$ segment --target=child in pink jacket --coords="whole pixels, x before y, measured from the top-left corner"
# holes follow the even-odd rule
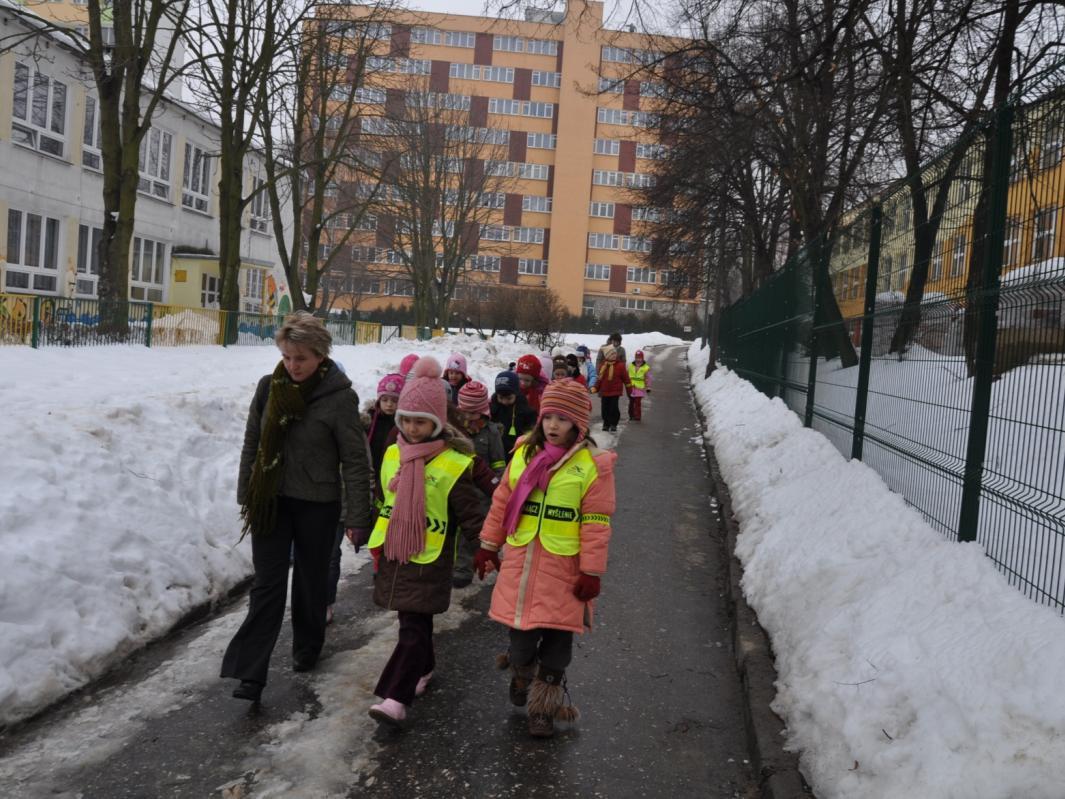
[[[543,392],[537,425],[527,437],[520,439],[496,493],[481,533],[481,545],[474,562],[481,579],[491,567],[500,571],[493,591],[489,617],[509,627],[509,650],[500,665],[511,669],[510,700],[516,706],[528,705],[528,729],[533,737],[551,737],[555,720],[573,721],[578,715],[574,706],[562,706],[565,694],[565,671],[572,658],[573,634],[590,627],[601,576],[606,570],[611,517],[615,506],[614,474],[615,452],[598,450],[587,436],[592,403],[585,388],[572,378],[553,381]]]

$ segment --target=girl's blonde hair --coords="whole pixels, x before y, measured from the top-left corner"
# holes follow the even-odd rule
[[[332,338],[321,319],[306,311],[297,311],[285,317],[283,324],[275,335],[275,342],[279,345],[284,342],[305,346],[313,352],[316,356],[324,359],[329,355],[332,343]]]

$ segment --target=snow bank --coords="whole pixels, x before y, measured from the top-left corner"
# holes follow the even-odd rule
[[[770,400],[725,368],[703,381],[708,352],[693,344],[689,351],[693,389],[708,419],[707,438],[715,448],[741,528],[736,550],[744,566],[743,590],[772,639],[779,676],[774,708],[788,724],[788,746],[800,752],[803,771],[821,799],[932,797],[943,799],[1061,798],[1065,778],[1065,697],[1060,689],[1060,664],[1065,662],[1065,621],[1055,613],[1022,597],[992,565],[978,545],[947,542],[863,463],[845,460],[823,435],[802,428],[799,419],[778,399]]]
[[[236,545],[240,527],[235,485],[245,418],[256,381],[277,364],[275,347],[206,347],[179,348],[107,347],[64,349],[3,348],[0,360],[9,379],[0,385],[0,435],[8,447],[0,466],[0,560],[6,566],[0,588],[0,725],[23,718],[90,680],[133,649],[163,633],[195,605],[220,596],[251,571],[249,541]],[[467,354],[472,375],[491,386],[495,373],[528,350],[527,346],[457,336],[432,341],[335,348],[334,357],[344,365],[362,399],[373,397],[377,382],[410,351],[444,356],[453,349]]]

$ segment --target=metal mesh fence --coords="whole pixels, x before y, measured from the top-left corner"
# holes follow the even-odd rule
[[[1011,582],[1035,600],[1065,611],[1065,245],[1060,234],[1065,203],[1065,95],[1056,89],[1035,100],[1022,97],[936,159],[845,219],[831,240],[812,241],[756,293],[722,312],[721,360],[770,396],[778,396],[848,456],[861,458],[947,538],[978,542]]]

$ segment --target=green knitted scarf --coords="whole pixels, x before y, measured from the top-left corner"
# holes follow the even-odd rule
[[[246,501],[242,508],[243,529],[241,538],[248,533],[257,534],[269,533],[275,527],[277,507],[277,496],[281,481],[283,447],[290,424],[302,418],[308,401],[329,369],[331,362],[326,358],[312,376],[298,384],[293,382],[284,367],[283,362],[279,363],[272,374],[258,448],[249,484]]]

